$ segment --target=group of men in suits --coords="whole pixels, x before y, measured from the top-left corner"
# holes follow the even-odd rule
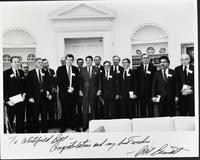
[[[122,66],[119,65],[121,60],[117,55],[113,56],[113,66],[110,61],[106,61],[101,66],[101,57],[97,56],[93,59],[92,55],[85,58],[86,65],[84,67],[84,60],[79,57],[76,61],[78,67],[73,65],[74,57],[72,54],[67,54],[61,65],[57,70],[55,75],[55,71],[49,68],[49,64],[47,59],[35,58],[35,69],[28,71],[28,64],[24,63],[20,66],[19,58],[15,56],[11,58],[11,68],[4,72],[4,101],[7,111],[9,121],[12,129],[13,125],[14,116],[16,116],[16,132],[18,133],[31,132],[29,133],[48,132],[48,128],[52,127],[55,116],[55,108],[57,100],[56,96],[57,92],[60,100],[62,113],[60,123],[60,132],[65,132],[66,128],[70,128],[76,132],[80,132],[79,126],[82,125],[82,131],[87,131],[89,120],[94,119],[128,118],[141,117],[155,117],[154,105],[158,104],[158,116],[175,116],[175,105],[179,103],[180,115],[185,116],[194,116],[194,66],[190,64],[190,56],[186,54],[181,54],[181,65],[175,68],[175,70],[169,68],[170,62],[168,56],[161,56],[159,59],[160,62],[159,69],[151,63],[148,53],[142,53],[141,58],[142,64],[136,70],[131,69],[131,63],[130,59],[126,58],[122,60]],[[12,98],[20,95],[22,101],[17,102],[13,102]],[[24,125],[25,112],[26,110],[26,129]],[[94,60],[95,65],[92,64]]]

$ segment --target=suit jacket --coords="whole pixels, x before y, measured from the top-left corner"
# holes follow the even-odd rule
[[[71,66],[72,72],[72,86],[74,89],[75,90],[71,93],[68,92],[68,88],[70,84],[70,82],[68,76],[66,65],[64,65],[60,67],[57,70],[57,82],[59,89],[59,95],[62,96],[66,95],[67,94],[73,94],[78,95],[79,88],[79,84],[80,80],[79,77],[79,71],[77,67],[73,66]]]
[[[162,70],[160,70],[156,72],[155,73],[154,78],[153,76],[152,91],[152,97],[157,97],[157,95],[160,95],[161,97],[160,102],[162,99],[163,98],[167,96],[170,100],[174,101],[175,97],[176,87],[176,82],[175,71],[171,69],[169,69],[169,73],[168,74],[172,76],[168,76],[167,81],[166,83],[165,80],[164,81]]]
[[[150,99],[151,97],[152,83],[154,74],[157,70],[155,66],[153,64],[149,64],[147,70],[146,75],[145,77],[144,67],[143,65],[139,66],[136,71],[136,75],[138,84],[138,93],[141,98],[146,94]]]
[[[108,97],[114,99],[117,94],[119,94],[119,80],[116,73],[112,70],[110,70],[109,78],[108,80],[105,74],[105,70],[103,73],[102,71],[102,94],[103,98]]]
[[[53,69],[49,68],[49,71],[43,68],[42,71],[48,78],[47,79],[48,86],[49,84],[51,88],[56,88],[57,84],[57,82],[55,81],[57,81],[55,73]]]
[[[123,74],[124,67],[123,69],[123,67],[119,65],[119,69],[118,72],[116,71],[117,76],[118,75]],[[111,69],[112,71],[114,66],[112,64]]]
[[[194,87],[194,67],[193,65],[189,65],[189,71],[190,69],[191,73],[188,72],[186,79],[184,75],[183,66],[181,65],[175,68],[176,78],[176,85],[177,83],[176,90],[176,96],[180,97],[181,96],[181,92],[183,85],[183,84],[190,85],[192,88],[193,91]]]
[[[96,96],[97,91],[100,90],[101,90],[101,77],[99,68],[98,68],[94,66],[92,66],[92,73],[90,78],[87,70],[87,66],[86,66],[82,68],[80,78],[80,89],[83,93],[84,98],[85,97],[92,96]]]
[[[123,75],[124,69],[122,73],[120,73],[119,78],[120,92],[121,98],[128,99],[130,98],[129,93],[131,91],[133,91],[135,95],[139,94],[137,92],[137,81],[135,71],[131,69],[130,68],[125,79],[123,79]]]
[[[24,72],[23,71],[19,69],[18,71],[19,71],[20,78],[17,79],[15,76],[13,71],[11,67],[10,69],[4,71],[3,74],[3,79],[4,85],[3,83],[4,91],[4,98],[5,102],[9,101],[9,98],[16,95],[25,93],[24,75]]]
[[[34,98],[36,101],[39,100],[41,93],[44,95],[46,95],[46,91],[51,91],[51,89],[48,84],[48,78],[42,71],[42,77],[43,81],[41,87],[40,85],[38,77],[36,70],[37,69],[32,69],[34,70],[29,71],[27,77],[27,96],[30,98]]]

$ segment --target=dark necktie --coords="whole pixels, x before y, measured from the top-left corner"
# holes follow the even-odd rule
[[[17,70],[15,71],[16,75],[16,79],[19,79],[20,78],[19,71]]]
[[[184,71],[184,78],[187,79],[187,66],[185,66]]]
[[[90,71],[91,73],[90,68],[90,66],[88,69],[89,78],[90,76]]]
[[[41,70],[38,71],[39,77],[39,82],[41,86],[42,82]]]
[[[163,77],[165,82],[167,82],[167,78],[166,71],[164,68],[163,73]]]
[[[145,64],[144,70],[145,78],[146,76],[146,66]]]

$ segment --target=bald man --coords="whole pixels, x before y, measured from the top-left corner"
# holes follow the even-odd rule
[[[175,68],[177,85],[176,90],[176,102],[180,104],[180,114],[181,116],[185,116],[189,115],[190,116],[194,116],[194,66],[190,64],[190,56],[187,54],[182,54],[181,57],[181,65]]]

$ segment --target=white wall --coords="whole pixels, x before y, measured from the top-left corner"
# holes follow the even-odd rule
[[[105,6],[114,10],[118,13],[114,21],[114,25],[112,31],[114,39],[113,46],[113,51],[112,55],[117,54],[122,58],[127,57],[131,58],[131,35],[136,27],[144,23],[152,22],[157,23],[164,27],[167,31],[169,35],[169,41],[168,45],[169,57],[171,60],[171,67],[173,68],[179,64],[180,64],[181,43],[192,42],[194,41],[194,24],[193,5],[192,1],[183,1],[185,3],[180,3],[182,1],[178,1],[179,3],[163,2],[151,3],[143,3],[139,1],[134,3],[129,2],[125,3],[103,2],[97,2]],[[58,60],[58,55],[57,57],[58,49],[56,43],[56,34],[54,30],[53,25],[49,17],[48,13],[70,2],[26,2],[28,3],[20,2],[15,3],[13,2],[9,2],[3,6],[3,30],[5,30],[14,27],[20,27],[30,31],[35,38],[37,43],[36,46],[36,57],[44,57],[48,59],[52,68],[56,69],[59,64],[57,64]],[[77,1],[72,3],[78,3]]]

